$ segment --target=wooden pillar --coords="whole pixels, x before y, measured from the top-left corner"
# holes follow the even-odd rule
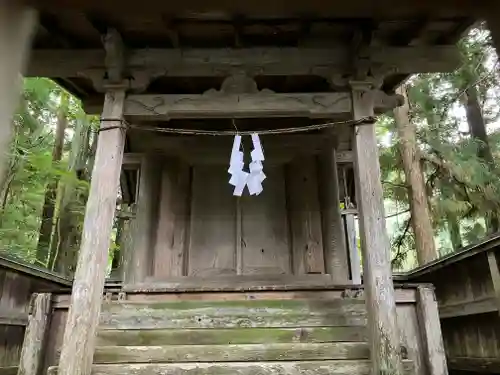
[[[139,173],[139,182],[136,206],[135,211],[135,216],[131,224],[131,248],[126,262],[126,266],[123,280],[125,284],[131,284],[144,282],[147,276],[151,276],[152,272],[154,253],[155,224],[157,223],[157,218],[159,203],[159,190],[161,178],[161,165],[158,158],[153,155],[145,155],[141,162]]]
[[[354,127],[354,138],[357,200],[359,215],[360,235],[363,259],[363,276],[368,319],[368,325],[373,374],[380,374],[391,375],[402,374],[403,370],[400,349],[400,341],[397,324],[395,297],[390,260],[390,245],[386,230],[378,149],[375,131],[375,124],[361,124]],[[372,92],[363,84],[352,84],[352,95],[353,117],[358,120],[374,116],[373,99]]]
[[[448,375],[448,371],[446,357],[442,335],[439,316],[438,305],[433,287],[428,286],[419,286],[417,290],[417,299],[416,308],[423,345],[424,357],[426,361],[427,369],[429,375]]]
[[[6,163],[6,153],[9,149],[9,146],[12,134],[12,116],[17,106],[19,95],[19,91],[22,85],[22,81],[21,74],[28,59],[32,35],[36,25],[36,11],[21,4],[13,0],[0,1],[0,113],[0,183],[3,181]]]
[[[324,253],[326,272],[331,275],[334,282],[338,284],[349,284],[349,267],[346,246],[346,241],[343,221],[341,215],[340,208],[338,171],[336,157],[336,152],[333,145],[324,151],[320,156],[320,187],[322,214],[322,228],[324,249]]]
[[[59,365],[58,375],[90,375],[94,351],[96,331],[98,324],[103,295],[104,284],[108,261],[108,253],[119,184],[119,178],[122,164],[125,134],[121,121],[125,97],[125,89],[115,89],[106,92],[102,118],[108,120],[101,123],[90,189],[83,227],[82,241],[73,285],[70,305],[66,324]]]
[[[34,294],[31,301],[31,309],[28,320],[28,324],[25,333],[20,359],[18,370],[18,375],[39,375],[43,366],[44,352],[47,340],[47,331],[49,327],[52,309],[51,308],[51,301],[52,295],[48,293]]]

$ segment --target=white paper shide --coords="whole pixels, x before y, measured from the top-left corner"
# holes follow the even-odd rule
[[[241,145],[242,137],[237,134],[234,138],[229,167],[228,171],[231,175],[229,183],[234,187],[233,196],[242,196],[245,187],[248,187],[249,195],[259,195],[263,190],[262,183],[266,177],[263,171],[264,154],[262,145],[260,141],[259,135],[255,133],[251,135],[253,145],[253,149],[251,153],[251,161],[249,165],[249,172],[244,171],[244,154],[241,150]]]

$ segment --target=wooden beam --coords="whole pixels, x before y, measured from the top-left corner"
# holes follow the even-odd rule
[[[202,77],[209,76],[227,76],[237,71],[245,71],[251,75],[320,75],[328,78],[334,73],[350,73],[349,65],[351,58],[350,49],[341,47],[325,48],[271,48],[221,49],[138,49],[128,51],[125,63],[131,76],[136,71],[150,70],[170,76]],[[383,47],[371,47],[367,52],[370,65],[379,69],[383,67],[397,74],[407,74],[429,72],[447,72],[455,70],[460,62],[460,55],[456,46]],[[60,77],[80,77],[90,70],[99,69],[105,70],[104,64],[105,52],[101,50],[34,50],[27,76]]]
[[[117,197],[125,140],[125,132],[121,126],[121,120],[125,96],[125,90],[118,89],[106,93],[102,117],[106,119],[117,119],[113,121],[102,121],[99,135],[95,161],[83,228],[82,242],[72,291],[71,304],[67,319],[59,366],[60,374],[83,375],[90,375],[95,343],[95,339],[101,305],[108,260],[108,253]]]
[[[421,330],[423,342],[423,357],[427,363],[428,375],[448,375],[448,371],[439,315],[438,306],[433,288],[426,286],[422,286],[417,288],[417,301],[416,306],[419,326]]]
[[[121,83],[124,71],[125,65],[125,48],[121,36],[115,28],[111,28],[104,37],[103,41],[105,52],[105,63],[108,81],[112,83]]]
[[[475,373],[487,373],[496,374],[500,373],[500,358],[492,358],[470,357],[448,357],[448,361],[450,369],[455,370],[468,372]]]
[[[352,104],[349,93],[295,93],[279,94],[262,91],[256,94],[225,94],[217,92],[210,92],[200,95],[131,95],[127,98],[125,106],[125,115],[129,117],[135,117],[142,120],[157,120],[209,118],[253,118],[286,117],[331,118],[341,114],[347,115],[351,112]],[[389,95],[377,90],[374,94],[375,111],[380,114],[396,107],[402,103],[401,98],[396,95]]]
[[[130,154],[130,160],[126,153],[127,167],[133,168],[132,159],[139,159],[146,153],[156,153],[181,158],[189,164],[226,164],[231,151],[232,137],[226,136],[215,137],[211,136],[188,136],[166,135],[150,132],[143,132],[134,128],[129,134],[131,147],[136,153]],[[329,138],[325,138],[323,134],[295,134],[289,135],[284,134],[280,135],[264,135],[260,137],[266,154],[266,163],[278,164],[286,162],[301,155],[312,155],[321,153],[325,147],[332,146]],[[350,151],[343,153],[342,161],[351,161]]]
[[[1,308],[0,311],[0,325],[21,326],[26,326],[28,323],[28,314],[19,311],[19,310]]]
[[[16,366],[9,366],[7,367],[0,367],[0,375],[17,375],[18,373],[18,367]]]
[[[463,301],[456,303],[447,304],[443,304],[439,306],[439,314],[441,319],[460,317],[460,316],[475,315],[494,312],[499,311],[497,304],[496,298],[488,296],[480,299]]]
[[[143,162],[144,160],[144,154],[138,153],[124,153],[123,157],[123,161],[122,164],[124,169],[138,169]]]
[[[363,253],[363,277],[365,289],[372,365],[373,374],[402,374],[403,370],[400,349],[400,339],[397,323],[394,289],[390,259],[390,245],[386,230],[380,169],[378,154],[378,147],[375,132],[375,124],[354,126],[354,132],[356,163],[356,194],[358,201],[361,246]],[[353,107],[353,118],[358,119],[373,115],[374,102],[369,87],[363,84],[353,83],[352,93]]]
[[[39,375],[43,366],[44,358],[44,352],[47,341],[51,315],[52,311],[52,307],[51,303],[52,295],[48,293],[34,294],[32,298],[32,310],[29,316],[29,321],[25,333],[20,359],[18,373],[20,375]]]
[[[5,171],[7,157],[6,153],[9,148],[13,127],[11,119],[18,104],[20,90],[22,82],[20,75],[24,72],[25,63],[29,60],[28,56],[29,54],[32,35],[35,30],[37,15],[35,11],[15,1],[1,1],[0,6],[0,111],[0,183],[2,183]]]

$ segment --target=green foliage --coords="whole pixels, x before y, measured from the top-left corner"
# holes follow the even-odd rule
[[[68,158],[66,153],[61,162],[53,163],[52,158],[52,151],[54,144],[54,136],[58,109],[61,104],[62,89],[51,80],[40,78],[32,78],[24,80],[24,88],[20,102],[19,109],[12,122],[14,133],[9,154],[8,169],[6,179],[1,185],[0,228],[0,251],[5,255],[17,257],[29,262],[34,262],[36,257],[36,251],[41,221],[41,214],[47,185],[56,179],[63,181],[63,184],[76,183],[77,189],[86,190],[89,183],[79,181],[74,172],[68,171]],[[70,121],[83,113],[78,101],[71,99],[68,114]],[[77,210],[80,217],[84,207],[80,206]]]
[[[500,213],[500,188],[497,182],[500,178],[499,171],[479,156],[484,144],[471,137],[464,108],[464,93],[471,87],[475,88],[489,134],[488,141],[494,157],[494,166],[498,165],[500,132],[496,124],[499,118],[498,94],[499,94],[497,59],[490,45],[490,34],[480,25],[471,31],[459,44],[463,57],[463,65],[456,71],[449,74],[423,74],[412,77],[409,81],[410,119],[417,127],[417,137],[435,233],[435,241],[440,253],[445,254],[453,250],[452,230],[459,230],[460,242],[465,245],[475,242],[486,234],[488,220]],[[379,120],[377,132],[380,142],[380,158],[384,190],[392,245],[393,265],[396,269],[408,268],[409,259],[414,259],[415,240],[409,222],[409,199],[395,132],[394,122],[389,116]]]

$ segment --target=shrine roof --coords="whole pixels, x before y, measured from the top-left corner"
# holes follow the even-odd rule
[[[319,0],[266,1],[186,0],[176,2],[153,0],[134,1],[102,0],[31,0],[40,11],[40,24],[34,40],[35,56],[31,66],[38,65],[36,51],[59,51],[61,55],[60,65],[70,64],[71,55],[76,60],[82,56],[72,52],[102,50],[103,35],[110,26],[118,30],[128,50],[161,49],[167,51],[183,51],[193,49],[213,49],[290,48],[340,48],[351,51],[360,35],[369,35],[369,43],[373,48],[452,45],[476,21],[471,12],[473,2],[466,0],[417,1],[387,0],[378,1],[356,0],[338,2]],[[224,76],[182,75],[170,76],[168,72],[151,82],[146,93],[166,93],[199,94],[212,88],[220,89]],[[312,74],[277,75],[269,74],[255,75],[260,88],[267,88],[277,92],[310,92],[330,90],[331,83],[323,76]],[[48,75],[85,101],[100,102],[103,96],[96,91],[88,78],[80,74],[58,74],[56,65]],[[407,72],[395,72],[385,77],[382,88],[389,92],[408,76]]]

